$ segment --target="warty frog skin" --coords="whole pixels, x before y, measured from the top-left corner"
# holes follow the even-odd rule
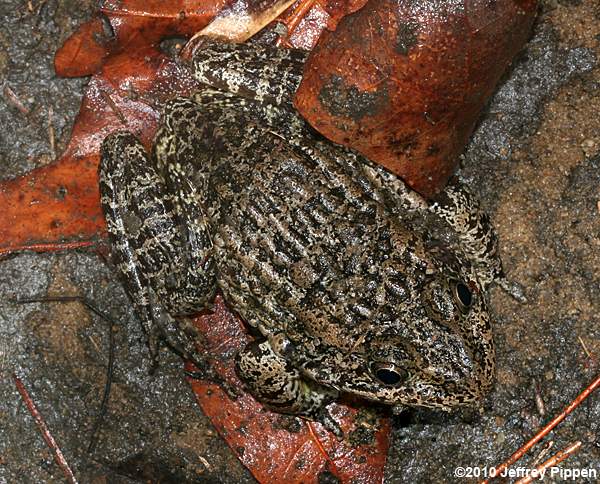
[[[305,53],[250,45],[233,45],[208,42],[194,54],[190,69],[206,87],[189,97],[177,97],[165,105],[151,154],[130,132],[115,132],[103,142],[100,175],[101,197],[117,267],[148,336],[154,353],[161,338],[208,377],[217,378],[198,349],[186,318],[209,308],[218,290],[232,309],[261,335],[236,357],[237,371],[249,391],[268,408],[320,421],[339,435],[339,429],[325,408],[343,392],[397,407],[418,406],[448,409],[477,403],[491,386],[494,374],[494,348],[486,295],[491,283],[503,277],[495,235],[489,220],[466,189],[454,180],[435,201],[428,201],[406,186],[400,178],[349,149],[334,144],[313,131],[293,110],[292,98],[302,72]]]

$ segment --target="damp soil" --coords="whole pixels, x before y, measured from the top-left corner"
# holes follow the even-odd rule
[[[520,304],[496,288],[491,295],[497,351],[497,381],[480,414],[469,417],[414,410],[395,418],[392,444],[386,470],[386,482],[464,482],[456,476],[457,468],[470,469],[472,475],[502,461],[583,389],[600,372],[600,8],[596,0],[549,0],[545,2],[531,39],[486,109],[462,161],[462,175],[493,218],[500,235],[502,257],[508,277],[524,286],[528,301]],[[150,376],[148,353],[143,334],[121,285],[99,255],[83,252],[52,254],[22,254],[0,262],[0,483],[63,482],[62,476],[15,387],[12,374],[17,374],[29,391],[80,482],[253,482],[198,408],[184,377],[181,360],[166,349],[161,352],[159,368]],[[12,178],[52,161],[66,145],[87,79],[57,79],[52,68],[52,54],[80,23],[92,15],[97,2],[3,0],[0,9],[0,177]],[[561,465],[564,469],[600,471],[600,394],[592,396],[522,462],[528,468],[551,440],[551,453],[575,441],[583,442],[579,452]],[[115,375],[107,417],[99,432],[95,451],[87,452],[92,428],[101,401],[108,358],[109,324],[78,304],[14,304],[10,298],[48,294],[84,294],[115,321]],[[595,482],[593,478],[581,478],[576,482]],[[562,482],[558,475],[546,481]]]

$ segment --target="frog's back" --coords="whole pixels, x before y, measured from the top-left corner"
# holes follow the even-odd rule
[[[381,197],[359,164],[340,162],[334,158],[347,153],[315,141],[311,146],[296,147],[270,132],[248,125],[241,131],[221,133],[228,138],[214,140],[223,149],[217,156],[213,155],[208,176],[209,205],[213,214],[213,236],[217,254],[220,286],[228,300],[249,323],[258,326],[266,333],[283,330],[294,341],[317,337],[333,346],[350,348],[380,317],[392,321],[393,315],[381,312],[400,310],[400,305],[389,304],[390,296],[381,293],[386,285],[394,293],[409,285],[415,288],[423,283],[425,268],[402,264],[408,269],[401,274],[397,271],[400,259],[418,260],[423,241],[413,232],[394,222]]]

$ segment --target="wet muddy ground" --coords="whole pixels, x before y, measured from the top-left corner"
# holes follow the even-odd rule
[[[531,40],[489,105],[463,159],[463,175],[494,219],[500,236],[503,261],[509,277],[525,286],[528,302],[518,303],[496,288],[491,295],[497,345],[497,384],[484,405],[483,415],[466,421],[457,416],[415,410],[396,419],[385,482],[462,482],[455,474],[457,467],[486,467],[502,461],[555,413],[564,407],[600,370],[600,7],[596,0],[547,0]],[[141,329],[118,282],[99,256],[84,252],[53,254],[23,254],[0,262],[0,482],[62,482],[63,478],[15,388],[11,373],[15,371],[26,385],[81,482],[253,482],[252,478],[230,453],[196,405],[183,376],[181,360],[163,349],[160,366],[153,376],[148,376],[148,354]],[[4,0],[0,6],[0,164],[2,178],[12,178],[51,161],[65,147],[86,79],[56,79],[52,69],[52,53],[94,9],[96,2]],[[92,425],[102,397],[108,340],[108,324],[77,304],[11,304],[9,297],[48,294],[84,294],[120,323],[116,335],[116,370],[108,417],[100,432],[95,453],[86,453]],[[546,440],[553,441],[551,453],[577,440],[583,441],[581,450],[561,466],[567,469],[595,469],[600,477],[600,394],[593,395]],[[545,445],[538,445],[522,466],[529,466]],[[23,115],[15,99],[30,113]],[[547,482],[563,482],[556,476]]]

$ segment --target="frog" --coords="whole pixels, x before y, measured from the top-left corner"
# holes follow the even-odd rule
[[[408,406],[447,410],[479,404],[494,383],[495,351],[487,299],[490,286],[506,282],[498,252],[498,239],[490,219],[470,192],[455,176],[440,194],[430,201],[409,187],[400,177],[347,147],[330,142],[307,124],[293,108],[293,96],[301,80],[306,53],[256,44],[235,44],[205,39],[186,67],[202,87],[190,95],[176,97],[165,104],[150,153],[130,131],[115,131],[102,142],[99,172],[100,193],[115,264],[149,339],[153,357],[162,341],[196,366],[201,377],[219,379],[198,346],[188,318],[209,310],[218,292],[257,336],[235,357],[235,369],[246,390],[267,409],[316,421],[338,435],[342,432],[327,407],[344,395],[389,406],[397,413]]]

